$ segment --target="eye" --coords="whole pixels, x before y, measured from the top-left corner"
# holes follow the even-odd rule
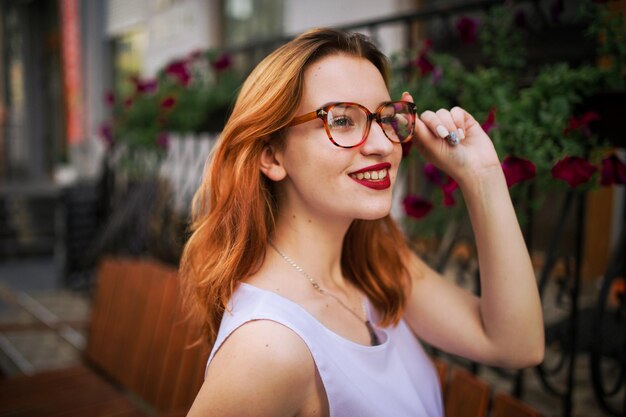
[[[381,116],[380,121],[385,124],[390,124],[398,119],[397,115],[384,115],[386,116]]]
[[[355,126],[355,124],[353,120],[349,117],[344,115],[340,115],[340,116],[329,118],[328,124],[331,129],[348,129]]]

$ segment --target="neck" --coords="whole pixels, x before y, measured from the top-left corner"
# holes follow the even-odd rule
[[[327,289],[338,288],[344,288],[346,284],[341,271],[341,257],[343,241],[351,221],[337,222],[325,222],[319,219],[310,219],[302,216],[287,214],[277,218],[276,228],[272,237],[272,241],[277,248],[296,262],[323,287]]]

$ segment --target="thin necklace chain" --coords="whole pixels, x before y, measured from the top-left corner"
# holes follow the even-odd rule
[[[361,317],[351,308],[347,305],[339,298],[333,294],[325,290],[316,282],[314,278],[307,273],[307,272],[288,256],[281,251],[270,240],[269,244],[287,263],[307,278],[315,290],[324,295],[332,297],[334,299],[343,307],[359,320],[365,324],[369,333],[372,345],[378,345],[379,341],[378,338],[370,321],[367,317],[367,312],[364,300],[361,300],[361,305],[365,319]]]

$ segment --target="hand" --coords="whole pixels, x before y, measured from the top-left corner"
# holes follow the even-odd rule
[[[428,110],[423,112],[420,117],[416,119],[416,130],[414,140],[419,150],[427,160],[456,180],[463,189],[463,182],[501,171],[500,162],[492,142],[480,125],[470,114],[460,107],[455,107],[449,110],[441,109],[436,112]],[[458,145],[451,145],[445,137],[451,132],[455,132],[459,140]],[[413,102],[413,99],[409,93],[404,93],[401,99]]]

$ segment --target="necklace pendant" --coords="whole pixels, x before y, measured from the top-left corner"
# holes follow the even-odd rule
[[[370,337],[370,342],[372,346],[376,346],[380,344],[380,341],[370,321],[366,319],[365,324],[368,330]]]

